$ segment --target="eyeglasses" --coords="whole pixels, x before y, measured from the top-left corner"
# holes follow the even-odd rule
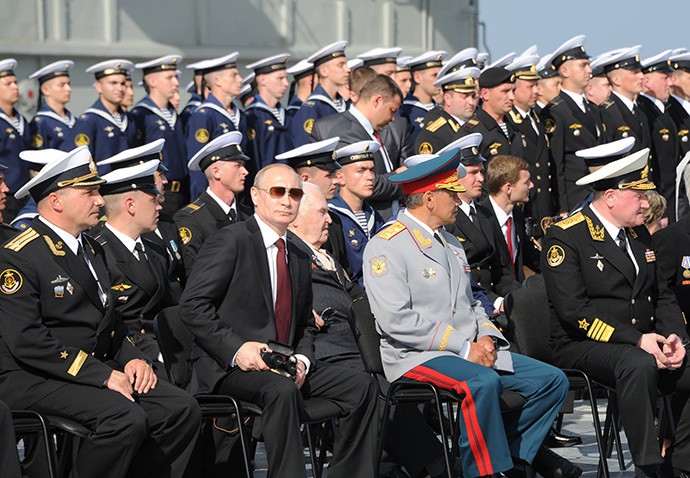
[[[279,199],[284,197],[287,192],[291,200],[300,201],[304,194],[303,190],[299,188],[288,188],[280,186],[274,186],[267,189],[261,188],[257,188],[257,189],[268,192],[272,199]]]

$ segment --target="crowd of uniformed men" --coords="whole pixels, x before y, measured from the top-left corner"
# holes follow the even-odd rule
[[[690,411],[686,412],[685,347],[690,344],[684,323],[690,279],[690,226],[682,177],[690,142],[690,52],[672,49],[640,60],[640,46],[609,51],[590,59],[582,35],[541,56],[534,47],[487,64],[487,55],[469,47],[450,57],[443,50],[402,57],[400,48],[376,48],[348,61],[345,41],[334,42],[288,68],[289,54],[279,54],[238,68],[238,52],[186,65],[194,74],[188,105],[180,107],[181,56],[170,55],[134,65],[125,59],[107,60],[89,67],[99,99],[80,116],[69,111],[71,60],[59,60],[29,75],[40,84],[39,112],[28,122],[14,107],[19,98],[14,59],[0,60],[0,147],[3,247],[0,251],[0,399],[14,409],[30,409],[75,418],[94,432],[79,444],[72,476],[175,476],[224,473],[235,463],[233,422],[201,429],[199,408],[188,393],[226,393],[261,406],[263,414],[254,427],[266,444],[270,476],[305,476],[299,425],[312,397],[336,403],[340,415],[328,476],[375,476],[378,389],[397,379],[429,381],[461,394],[461,471],[467,478],[506,472],[522,460],[545,476],[576,478],[582,471],[543,446],[572,446],[580,441],[551,429],[568,390],[564,376],[555,368],[516,354],[503,299],[533,274],[544,274],[553,323],[552,341],[558,366],[581,368],[616,390],[634,462],[644,476],[683,476],[690,467]],[[426,417],[416,407],[400,406],[384,444],[388,476],[447,476],[442,449]],[[195,338],[188,391],[169,385],[153,317],[173,305]],[[368,300],[377,322],[386,377],[373,382],[366,373],[349,323],[354,300]],[[675,393],[676,436],[667,437],[664,462],[653,430],[657,388]],[[297,367],[292,377],[270,373],[262,357],[272,340],[292,346]],[[672,224],[653,237],[640,227],[654,187],[667,207],[654,221]],[[501,420],[497,401],[502,388],[515,390],[527,400],[520,418]],[[41,470],[40,455],[27,440],[26,471]],[[141,75],[146,97],[133,105],[133,83]],[[0,463],[3,476],[19,476],[15,459]],[[14,455],[14,437],[3,441],[3,455]]]

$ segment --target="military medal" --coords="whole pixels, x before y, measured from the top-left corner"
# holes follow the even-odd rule
[[[355,236],[355,231],[354,229],[350,229],[348,232],[348,237],[350,237],[350,238]]]
[[[603,264],[601,261],[602,260],[598,260],[596,265],[599,270],[603,272],[604,265]]]
[[[580,135],[580,131],[579,129],[575,129],[573,132],[574,137],[575,136],[579,136]]]
[[[62,286],[55,286],[54,289],[54,295],[56,299],[60,299],[64,297],[64,287]]]
[[[66,288],[67,292],[71,295],[73,294],[74,288],[73,286],[69,281],[66,286]]]
[[[424,269],[422,270],[422,274],[425,279],[432,278],[436,276],[436,271],[432,268],[427,268],[429,269]]]
[[[683,277],[687,279],[690,279],[690,256],[683,256],[682,263],[681,261],[681,266],[685,269],[683,272]]]
[[[647,249],[646,248],[645,254],[645,258],[647,263],[654,262],[656,261],[655,253],[653,250]]]
[[[353,247],[357,247],[359,244],[358,240],[354,239],[351,240],[351,244]]]
[[[496,148],[492,148],[490,151],[491,156],[492,155],[496,155],[498,154],[498,150]]]

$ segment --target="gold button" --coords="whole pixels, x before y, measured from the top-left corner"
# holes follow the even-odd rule
[[[115,330],[111,331],[111,337],[114,337],[115,335],[115,331],[113,331]]]
[[[537,175],[537,180],[541,180],[541,176],[539,175]]]
[[[648,296],[647,298],[650,303],[652,300],[651,296]]]
[[[541,188],[537,188],[537,192],[540,193],[541,193]]]
[[[535,165],[535,167],[539,168],[540,167],[540,163],[537,162]]]
[[[95,356],[95,352],[92,352],[91,355],[94,356]]]
[[[635,299],[632,299],[631,302],[633,304],[635,304]]]
[[[550,167],[551,166],[551,162],[549,162],[551,161],[547,162],[547,166]]]
[[[552,188],[549,187],[548,190],[548,192],[552,192]]]
[[[552,175],[548,175],[548,179],[552,179]]]
[[[146,333],[145,329],[142,328],[140,332],[141,332],[142,335],[145,335]]]
[[[634,325],[638,322],[637,321],[634,317],[631,322],[633,326]]]
[[[651,323],[652,322],[655,320],[654,316],[651,316],[650,319]]]
[[[481,286],[482,285],[481,282],[477,282],[477,285]]]

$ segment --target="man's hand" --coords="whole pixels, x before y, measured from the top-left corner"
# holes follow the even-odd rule
[[[662,350],[663,354],[668,358],[669,362],[667,369],[674,370],[681,366],[685,358],[686,352],[681,340],[676,334],[670,334],[667,339],[667,343],[663,345]]]
[[[316,326],[319,330],[324,326],[325,322],[317,312],[313,308],[313,314]]]
[[[304,384],[306,376],[306,366],[301,360],[297,359],[295,381],[295,383],[298,389]]]
[[[152,367],[146,362],[140,359],[133,359],[126,364],[124,368],[124,372],[133,388],[138,394],[146,394],[152,389],[154,389],[157,383],[157,377]]]
[[[113,370],[111,374],[105,384],[107,388],[113,391],[117,392],[121,394],[130,401],[134,402],[134,399],[132,395],[133,389],[131,384],[126,374],[117,370]]]
[[[495,361],[495,352],[490,352],[479,342],[469,342],[470,351],[467,357],[468,361],[491,368],[493,368]],[[484,337],[478,340],[482,340]]]
[[[658,370],[659,369],[668,369],[671,361],[665,354],[659,346],[660,343],[665,348],[669,343],[669,341],[661,335],[654,333],[647,333],[642,335],[637,344],[637,346],[655,357]]]
[[[271,351],[267,344],[256,342],[245,342],[238,350],[235,360],[237,366],[243,371],[262,371],[269,370],[268,366],[266,365],[261,356],[262,349],[263,350]]]

